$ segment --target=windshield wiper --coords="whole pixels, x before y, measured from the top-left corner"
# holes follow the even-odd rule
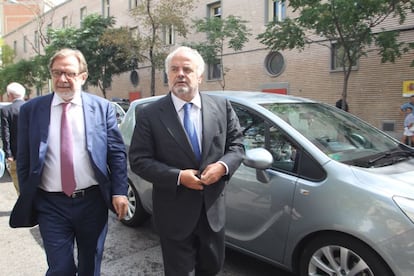
[[[408,151],[398,150],[396,151],[389,151],[381,154],[375,158],[371,159],[368,161],[368,165],[371,165],[379,161],[380,160],[388,158],[395,156],[402,155],[405,157],[413,156],[414,154],[414,153]],[[399,158],[398,161],[402,161],[403,159]]]

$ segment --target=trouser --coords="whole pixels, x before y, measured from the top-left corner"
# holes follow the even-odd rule
[[[16,163],[15,159],[14,161],[7,160],[7,169],[12,179],[12,181],[16,190],[16,191],[19,196],[20,190],[19,192],[19,187],[16,168]]]
[[[47,257],[48,267],[47,276],[86,276],[99,275],[100,264],[104,247],[104,242],[107,230],[108,210],[100,191],[99,187],[89,189],[79,197],[73,198],[67,196],[63,193],[50,193],[40,190],[36,198],[35,204],[38,216],[39,227]],[[77,262],[74,258],[74,250],[75,240],[77,248]]]
[[[164,237],[160,235],[161,246],[164,265],[165,276],[213,276],[218,274],[222,268],[224,261],[225,246],[224,237],[224,228],[217,232],[215,232],[210,228],[204,209],[194,232],[188,237],[183,240],[175,240]]]

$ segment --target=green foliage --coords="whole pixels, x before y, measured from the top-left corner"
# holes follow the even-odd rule
[[[9,65],[5,67],[0,70],[0,90],[4,93],[8,84],[12,82],[18,82],[22,84],[27,88],[36,85],[35,74],[36,71],[34,67],[34,63],[30,60],[21,60],[14,64]],[[29,92],[30,95],[30,91]]]
[[[14,52],[12,48],[6,44],[2,44],[4,45],[1,45],[1,53],[2,67],[6,66],[13,63],[14,57],[15,56]]]
[[[88,65],[89,76],[87,82],[88,83],[99,87],[102,92],[106,99],[106,90],[111,84],[113,75],[119,74],[128,71],[130,67],[127,62],[129,57],[129,50],[124,43],[128,39],[120,36],[126,34],[122,28],[116,29],[112,28],[115,23],[114,17],[103,17],[97,14],[93,14],[88,16],[83,20],[80,28],[50,29],[48,33],[50,40],[50,45],[45,49],[47,58],[58,50],[66,47],[80,50],[84,55],[87,61]],[[113,35],[112,39],[108,38]],[[117,38],[122,39],[120,42]]]
[[[270,49],[275,51],[291,49],[303,50],[306,45],[313,43],[318,43],[330,47],[334,46],[341,50],[341,57],[336,58],[343,59],[344,87],[342,95],[346,97],[347,82],[351,72],[352,64],[356,64],[359,58],[366,55],[374,45],[378,47],[382,62],[393,62],[410,49],[410,45],[398,41],[399,32],[395,30],[384,30],[380,29],[382,23],[387,19],[397,18],[400,25],[405,21],[407,13],[411,11],[414,1],[410,0],[289,0],[289,6],[294,12],[296,18],[287,18],[280,22],[271,22],[266,26],[266,31],[258,35],[257,39]]]
[[[222,88],[225,89],[225,71],[222,59],[226,47],[235,51],[240,51],[249,40],[250,32],[246,25],[248,22],[238,17],[230,15],[224,19],[222,18],[212,17],[201,19],[193,20],[195,31],[206,34],[206,41],[198,43],[191,43],[188,45],[198,50],[208,64],[215,64],[220,62],[221,66],[221,71],[223,75],[223,79],[221,83]]]
[[[50,44],[45,47],[45,55],[39,55],[28,61],[22,60],[15,64],[12,64],[12,55],[7,51],[7,47],[3,47],[5,55],[3,57],[10,57],[11,62],[4,62],[7,66],[0,71],[0,87],[5,87],[9,81],[19,81],[27,87],[35,87],[41,89],[49,78],[48,63],[51,56],[60,49],[65,48],[71,48],[80,50],[84,55],[88,64],[89,76],[87,82],[88,83],[99,87],[104,97],[106,97],[106,88],[110,87],[113,75],[119,74],[127,71],[131,69],[130,63],[131,51],[138,49],[128,42],[133,41],[130,32],[125,32],[125,28],[113,29],[115,22],[114,17],[109,17],[105,18],[97,14],[93,14],[88,16],[84,19],[80,28],[71,27],[60,29],[48,29],[48,36]]]
[[[149,62],[151,67],[151,88],[150,86],[151,95],[155,95],[155,69],[163,69],[164,60],[168,53],[169,49],[164,40],[165,30],[173,27],[175,35],[179,36],[186,37],[188,30],[186,23],[186,19],[190,11],[194,8],[193,4],[193,0],[161,0],[157,1],[147,0],[139,0],[136,8],[131,11],[131,16],[137,21],[139,29],[136,40],[140,52],[135,55],[140,61]]]

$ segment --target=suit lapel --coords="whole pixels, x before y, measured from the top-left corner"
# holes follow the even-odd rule
[[[44,118],[39,122],[40,128],[39,126],[40,136],[42,141],[46,141],[48,136],[50,121],[50,117],[52,98],[53,100],[53,94],[50,94],[50,96],[44,98],[44,102],[40,103],[38,107],[37,107],[39,111],[39,118]]]
[[[95,140],[91,138],[94,136],[95,130],[95,109],[90,99],[86,94],[82,92],[82,100],[84,116],[84,120],[86,136],[86,140],[87,148],[90,153],[92,153],[93,143],[93,140]],[[93,156],[92,154],[90,155]]]
[[[194,154],[189,141],[186,134],[175,108],[171,98],[171,94],[168,94],[167,96],[161,99],[162,103],[160,106],[160,120],[162,124],[163,124],[165,128],[176,142],[190,158],[196,160],[195,154]]]
[[[54,93],[51,94],[46,96],[43,101],[39,102],[39,104],[35,107],[38,111],[37,117],[41,118],[43,119],[38,121],[39,123],[39,128],[38,128],[40,140],[41,141],[39,145],[39,160],[43,163],[45,159],[45,157],[47,150],[49,130],[50,123],[51,109],[51,105]],[[34,136],[36,136],[35,133]]]
[[[217,133],[217,118],[224,115],[218,113],[216,107],[216,102],[211,99],[213,98],[203,95],[201,93],[202,109],[202,119],[203,129],[202,133],[203,137],[202,142],[202,160],[209,151],[212,144],[213,139]]]

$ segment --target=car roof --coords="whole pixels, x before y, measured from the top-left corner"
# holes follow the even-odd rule
[[[225,90],[221,91],[209,91],[201,92],[212,95],[224,96],[229,99],[241,99],[247,101],[251,103],[262,104],[275,102],[288,103],[311,102],[315,102],[311,100],[304,98],[294,96],[272,93],[267,92],[249,91],[234,91]]]
[[[305,102],[314,103],[315,101],[305,98],[294,96],[273,93],[253,91],[241,91],[221,90],[216,91],[202,91],[199,93],[219,96],[223,96],[231,100],[240,100],[251,103],[260,104],[279,102],[280,103],[303,103]],[[130,104],[132,105],[136,103],[152,102],[166,95],[158,95],[160,96],[154,96],[135,100]]]
[[[0,102],[0,108],[7,105],[9,105],[13,102]]]

